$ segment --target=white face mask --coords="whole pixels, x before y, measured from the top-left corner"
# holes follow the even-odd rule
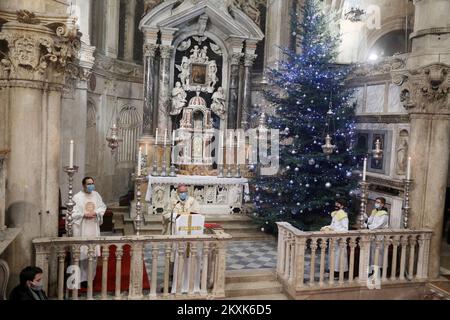
[[[381,209],[382,207],[383,206],[379,203],[375,203],[375,208],[377,209]]]
[[[30,287],[32,290],[37,291],[42,290],[43,286],[41,281],[37,282],[38,283],[31,282]]]

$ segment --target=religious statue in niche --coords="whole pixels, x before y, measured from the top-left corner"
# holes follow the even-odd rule
[[[164,201],[164,192],[163,188],[159,187],[155,190],[154,204],[157,206],[163,205]]]
[[[217,74],[218,69],[215,61],[210,61],[208,67],[208,77],[207,81],[208,86],[214,88],[219,79],[218,78],[216,74]]]
[[[405,129],[400,132],[397,151],[397,174],[400,175],[404,175],[406,172],[407,161],[408,149],[409,148],[408,143],[408,133]]]
[[[172,115],[177,115],[181,112],[187,101],[186,99],[187,95],[185,91],[182,87],[180,82],[176,82],[176,84],[172,91],[172,111],[169,113]]]
[[[217,91],[212,95],[212,99],[213,101],[211,105],[211,107],[212,111],[222,119],[226,118],[225,117],[226,110],[225,109],[225,97],[224,92],[222,87],[219,87]]]
[[[214,186],[208,186],[207,188],[206,186],[205,199],[206,203],[214,203],[215,201],[215,196],[216,190]]]

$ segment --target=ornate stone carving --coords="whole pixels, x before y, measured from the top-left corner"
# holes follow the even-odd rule
[[[144,15],[145,15],[162,2],[162,0],[144,0]]]
[[[353,77],[372,76],[376,75],[385,74],[395,70],[399,70],[405,68],[406,64],[407,55],[398,55],[386,58],[378,63],[372,64],[374,63],[369,63],[358,65],[358,67],[353,73]]]
[[[172,91],[172,110],[169,115],[177,115],[181,112],[187,101],[186,99],[187,95],[183,88],[182,87],[180,82],[176,82],[176,84]]]
[[[145,43],[143,48],[144,56],[146,57],[148,56],[154,58],[156,54],[156,51],[159,45],[158,44],[154,44],[148,43],[146,45]]]
[[[247,67],[252,67],[255,60],[256,60],[257,56],[256,54],[245,54],[244,61],[244,66]]]
[[[69,38],[57,35],[52,36],[48,34],[50,29],[44,26],[33,26],[33,30],[29,32],[24,32],[20,26],[15,22],[4,23],[0,36],[0,40],[6,40],[8,47],[8,51],[4,53],[4,57],[1,61],[0,66],[0,74],[2,78],[31,80],[42,81],[49,76],[45,71],[50,68],[55,71],[51,75],[52,77],[51,82],[64,82],[64,75],[70,62],[74,61],[80,48],[80,41],[76,38]]]
[[[450,79],[449,72],[450,66],[443,64],[435,64],[412,70],[403,70],[392,73],[393,82],[401,87],[401,94],[400,99],[406,109],[410,110],[411,114],[412,113],[450,114],[450,107],[447,102],[450,88]]]
[[[189,48],[191,47],[191,39],[188,39],[188,40],[181,42],[182,43],[178,46],[177,50],[180,51],[185,51]]]
[[[96,54],[96,62],[95,66],[96,70],[100,71],[100,73],[114,75],[118,78],[131,78],[142,81],[143,75],[143,66],[132,63],[110,58],[99,54]]]
[[[231,65],[239,65],[242,57],[243,57],[244,54],[242,53],[233,53],[231,56]]]
[[[165,59],[170,59],[172,55],[173,51],[173,47],[171,46],[166,46],[160,45],[160,53],[162,58]]]
[[[226,112],[225,101],[225,97],[224,92],[222,87],[219,87],[217,91],[213,94],[212,98],[213,102],[211,105],[211,110],[222,119],[225,119]]]
[[[210,43],[210,47],[213,52],[218,55],[221,56],[223,55],[223,53],[220,47],[217,45],[213,43]]]
[[[202,36],[203,36],[207,26],[207,22],[209,18],[208,17],[206,14],[204,14],[200,16],[198,22],[198,34]]]
[[[17,21],[27,24],[39,24],[41,23],[40,19],[38,19],[34,13],[27,10],[19,10],[16,12],[17,16]]]
[[[234,5],[238,8],[245,12],[255,23],[259,26],[261,22],[261,13],[258,7],[262,4],[262,5],[266,5],[266,1],[262,0],[234,0]]]

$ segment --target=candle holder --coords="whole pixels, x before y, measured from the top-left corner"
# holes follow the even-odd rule
[[[171,158],[170,172],[169,175],[170,177],[174,177],[178,175],[176,175],[176,170],[174,162],[174,156],[172,157]],[[173,151],[174,146],[172,144],[172,153]]]
[[[141,200],[141,196],[142,196],[140,188],[142,182],[144,182],[146,178],[142,175],[138,176],[137,174],[132,174],[132,178],[135,182],[136,186],[136,215],[134,221],[135,228],[136,232],[136,235],[139,236],[140,232],[141,225],[143,221],[141,214],[141,207],[142,209]]]
[[[404,185],[404,198],[402,210],[404,215],[403,220],[403,225],[404,229],[408,229],[409,216],[410,208],[410,188],[413,181],[414,180],[407,179],[403,179]]]
[[[236,169],[235,176],[236,178],[240,178],[241,176],[241,169],[239,164],[236,164]]]
[[[156,143],[155,145],[153,155],[153,161],[152,176],[156,176],[160,175],[158,173],[157,167],[158,147]]]
[[[165,143],[164,145],[163,149],[163,153],[162,168],[161,176],[166,177],[167,175],[167,161],[166,152],[167,148]]]
[[[69,187],[68,194],[68,201],[65,203],[67,208],[66,218],[65,221],[65,225],[66,233],[68,237],[72,237],[73,235],[73,209],[75,205],[75,203],[73,200],[73,178],[74,174],[78,172],[78,166],[75,166],[71,167],[68,166],[64,167],[64,172],[66,172],[68,176],[69,185],[67,186]]]
[[[360,229],[364,229],[364,225],[367,215],[366,213],[368,196],[368,188],[370,184],[369,183],[365,181],[361,181],[359,184],[361,191],[361,196],[360,213],[358,218],[359,222],[359,225]]]
[[[232,165],[230,164],[228,164],[227,169],[227,173],[226,177],[228,178],[232,178],[233,177],[232,172]]]

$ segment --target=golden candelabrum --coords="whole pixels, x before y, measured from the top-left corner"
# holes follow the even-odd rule
[[[407,179],[403,179],[404,185],[404,195],[403,206],[402,208],[404,216],[403,217],[403,225],[404,229],[408,229],[409,216],[410,208],[410,188],[413,181],[414,180]]]
[[[68,186],[69,190],[68,191],[68,201],[65,203],[67,208],[65,223],[66,234],[69,238],[73,236],[73,209],[76,204],[73,200],[73,178],[74,174],[78,172],[78,166],[65,166],[64,169],[68,176],[69,185]]]
[[[145,182],[146,178],[145,176],[134,174],[132,174],[132,177],[135,182],[136,186],[136,215],[134,221],[136,233],[139,237],[141,226],[143,221],[141,213],[142,206],[141,201],[141,195],[142,197],[141,190],[141,183]]]
[[[361,191],[361,197],[360,195],[361,200],[360,207],[360,211],[358,219],[359,223],[359,228],[361,229],[365,229],[365,226],[364,226],[367,215],[366,212],[367,210],[368,192],[369,183],[363,180],[359,184]]]
[[[324,154],[326,155],[329,160],[330,156],[334,151],[336,147],[336,145],[334,145],[331,143],[332,139],[328,133],[325,139],[325,144],[321,146]]]

